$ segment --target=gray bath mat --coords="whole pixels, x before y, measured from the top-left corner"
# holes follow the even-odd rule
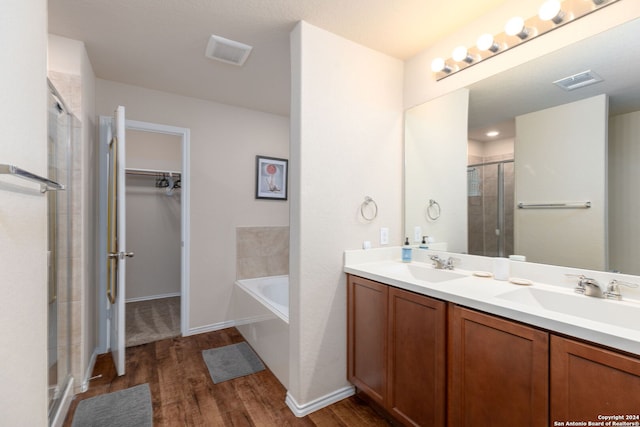
[[[262,362],[249,345],[245,342],[207,350],[203,350],[202,355],[214,383],[218,383],[247,375],[264,370],[265,368]]]
[[[153,414],[149,384],[143,384],[134,387],[82,400],[78,405],[73,417],[72,427],[153,427]]]

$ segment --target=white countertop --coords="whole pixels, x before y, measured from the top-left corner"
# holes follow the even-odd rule
[[[486,267],[491,265],[481,260],[473,266],[473,259],[485,258],[491,264],[492,258],[464,256],[442,253],[442,257],[454,256],[463,258],[460,268],[456,267],[453,273],[458,273],[462,277],[440,282],[429,282],[418,279],[405,267],[412,264],[419,268],[433,269],[431,262],[420,262],[428,260],[428,253],[420,254],[417,261],[407,264],[401,262],[399,251],[387,248],[383,251],[346,251],[344,272],[421,294],[518,321],[551,331],[583,339],[640,356],[640,302],[635,300],[627,301],[616,301],[575,294],[572,286],[552,284],[531,281],[531,285],[520,285],[505,281],[494,280],[493,277],[477,277],[473,273],[479,273],[477,266]],[[526,288],[553,292],[552,297],[558,296],[559,301],[568,300],[576,306],[580,306],[581,315],[570,315],[562,308],[546,309],[537,304],[506,299],[504,295],[512,291]],[[541,265],[528,264],[526,269],[545,268]],[[467,266],[474,269],[464,270],[466,259],[471,259]],[[588,301],[576,300],[585,297]],[[488,267],[481,271],[491,271]]]

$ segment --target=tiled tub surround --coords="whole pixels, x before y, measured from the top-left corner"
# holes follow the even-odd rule
[[[233,310],[237,329],[283,385],[287,389],[289,382],[289,324],[282,314],[277,315],[264,299],[259,296],[260,292],[252,291],[249,287],[260,286],[260,282],[267,282],[288,276],[289,242],[289,227],[238,227],[236,231],[237,243],[237,280],[233,296]]]
[[[289,274],[289,226],[267,226],[263,227],[236,227],[236,248],[237,270],[236,275],[237,279],[241,279],[285,275]]]
[[[515,261],[510,261],[510,277],[528,279],[534,283],[528,287],[509,282],[474,276],[474,272],[482,271],[491,272],[493,268],[493,258],[435,251],[414,249],[413,262],[417,267],[432,268],[429,256],[436,254],[445,258],[452,256],[458,259],[454,272],[461,274],[462,278],[436,283],[421,281],[407,273],[401,261],[401,247],[345,251],[345,272],[414,292],[440,299],[542,328],[635,354],[640,356],[640,331],[637,320],[640,316],[640,288],[633,289],[621,286],[622,301],[614,301],[578,295],[573,292],[577,282],[577,278],[567,278],[567,274],[581,274],[597,280],[604,287],[612,278],[640,284],[640,277],[634,276]],[[554,310],[547,310],[537,305],[513,302],[502,297],[507,293],[520,289],[550,290],[581,298],[587,298],[598,308],[617,304],[638,312],[638,316],[629,316],[627,328],[624,318],[596,321],[600,316],[597,308],[593,311],[593,319],[575,316]]]

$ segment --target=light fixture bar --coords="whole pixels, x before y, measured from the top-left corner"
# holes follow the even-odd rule
[[[496,35],[484,34],[478,39],[476,45],[469,48],[462,46],[456,48],[449,59],[437,58],[432,65],[432,71],[436,80],[440,80],[481,62],[560,27],[617,2],[618,0],[542,0],[538,15],[525,20],[521,18],[515,17],[508,21],[504,32]],[[433,66],[436,62],[440,67]]]

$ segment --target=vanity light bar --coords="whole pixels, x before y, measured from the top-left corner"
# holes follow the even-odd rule
[[[452,52],[452,57],[446,60],[442,58],[435,58],[431,64],[431,68],[436,80],[440,80],[528,41],[616,2],[619,0],[557,0],[546,0],[540,7],[539,14],[526,20],[517,16],[510,19],[505,26],[505,31],[497,35],[485,34],[479,37],[476,45],[467,49],[464,45],[458,47]]]

